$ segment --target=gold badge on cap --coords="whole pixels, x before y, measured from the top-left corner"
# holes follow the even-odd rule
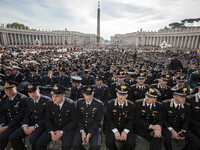
[[[155,90],[151,88],[149,90],[149,94],[155,92]]]
[[[166,78],[169,78],[171,76],[167,75],[166,74]]]
[[[140,73],[140,76],[143,77],[145,75],[142,73]]]
[[[5,87],[11,86],[10,85],[7,81],[5,84]]]
[[[120,72],[120,75],[123,75],[124,72]]]
[[[184,80],[184,76],[180,76],[181,81],[183,78]]]
[[[183,91],[184,95],[187,90],[187,88],[183,88]]]
[[[58,90],[58,86],[56,85],[52,88],[54,88],[54,90]]]
[[[91,88],[89,87],[88,86],[87,91],[91,91]]]
[[[28,89],[32,89],[33,87],[33,85],[28,85]]]
[[[127,87],[123,85],[122,87],[121,85],[121,91],[122,91],[127,88]]]

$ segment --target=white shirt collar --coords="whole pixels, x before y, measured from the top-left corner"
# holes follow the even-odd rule
[[[118,101],[118,105],[123,107],[121,108],[123,108],[125,102],[124,100],[123,104],[120,104]]]
[[[12,101],[13,101],[17,94],[12,98],[8,98]]]
[[[81,87],[81,83],[78,87],[77,85],[77,89],[79,89]]]
[[[34,103],[37,103],[37,105],[39,101],[41,96],[39,96],[39,98],[35,101],[34,99]]]
[[[198,91],[197,95],[200,100],[200,93]]]
[[[58,104],[60,108],[61,109],[65,101],[64,99],[63,102],[60,104]]]
[[[152,104],[153,103],[149,104],[146,102],[146,99],[145,102],[148,108],[150,104],[150,108],[151,109],[152,108]]]
[[[93,99],[92,97],[92,100],[88,103],[85,99],[86,105],[90,105],[92,103]]]
[[[175,108],[176,108],[182,104],[176,104],[176,103],[174,99],[174,104]]]

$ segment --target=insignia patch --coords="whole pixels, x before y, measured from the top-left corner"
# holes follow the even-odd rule
[[[147,112],[144,110],[140,111],[143,112]]]
[[[117,112],[118,111],[114,109],[113,112]]]

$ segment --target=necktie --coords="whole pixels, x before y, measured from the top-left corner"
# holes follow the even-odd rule
[[[151,110],[151,106],[149,105],[148,104],[148,109]]]
[[[179,110],[180,109],[180,105],[178,105],[176,109]]]

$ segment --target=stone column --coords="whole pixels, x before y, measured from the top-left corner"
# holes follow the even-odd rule
[[[9,35],[10,34],[6,33],[7,43],[7,45],[10,45],[10,40]]]
[[[181,36],[180,39],[180,48],[183,48],[183,40],[184,36]]]
[[[186,36],[184,42],[184,47],[182,48],[186,48],[187,44],[188,40],[187,42],[188,38],[188,36]]]
[[[33,35],[32,33],[32,44],[35,45],[34,33]]]
[[[195,49],[200,48],[198,47],[200,42],[199,41],[200,36],[198,36],[196,37],[195,48],[194,46]]]
[[[192,38],[191,45],[192,50],[194,47],[195,35],[190,37]]]
[[[187,44],[187,48],[190,48],[191,42],[191,36],[189,36],[189,40]]]
[[[13,33],[10,33],[10,35],[11,45],[15,45],[13,39]]]

